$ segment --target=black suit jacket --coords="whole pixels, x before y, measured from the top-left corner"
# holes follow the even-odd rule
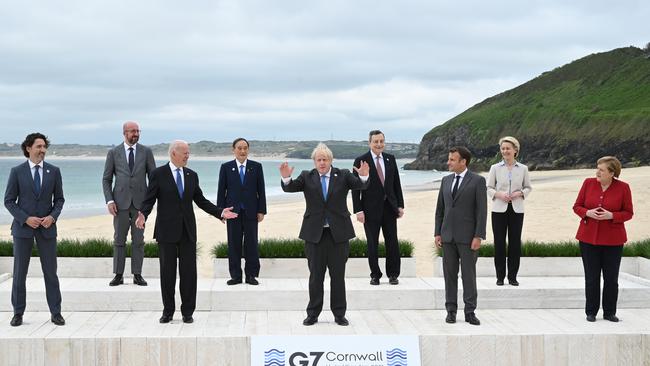
[[[247,160],[244,183],[242,185],[239,173],[239,165],[236,160],[232,160],[221,165],[219,176],[217,199],[217,207],[233,207],[233,212],[240,213],[241,203],[244,205],[247,218],[252,219],[256,218],[257,213],[267,214],[263,169],[261,164],[251,160]]]
[[[154,238],[159,242],[180,242],[184,225],[192,242],[196,242],[196,221],[193,209],[193,202],[204,211],[220,219],[222,210],[205,198],[199,185],[198,174],[187,167],[183,168],[184,180],[184,193],[182,199],[179,195],[174,176],[168,163],[157,168],[151,173],[149,185],[146,196],[143,202],[141,211],[146,218],[151,213],[153,206],[157,200],[157,213],[154,234]]]
[[[350,190],[361,189],[366,189],[370,180],[364,183],[347,169],[339,169],[332,166],[326,201],[323,196],[320,180],[320,175],[316,169],[302,171],[298,177],[285,185],[282,181],[282,189],[286,192],[304,192],[306,207],[299,236],[304,241],[312,243],[318,243],[322,235],[324,225],[327,218],[335,242],[344,242],[356,237],[350,217],[350,213],[347,206],[347,195]]]
[[[375,221],[380,219],[383,212],[384,196],[389,203],[395,213],[396,218],[400,208],[404,208],[404,201],[398,167],[394,156],[386,153],[382,153],[385,169],[385,181],[383,187],[379,178],[376,164],[370,150],[367,153],[355,159],[354,166],[359,167],[361,161],[366,161],[370,167],[370,176],[369,185],[366,190],[356,190],[352,191],[353,209],[355,213],[363,211],[366,219]]]

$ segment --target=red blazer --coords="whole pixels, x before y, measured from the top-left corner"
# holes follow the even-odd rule
[[[633,207],[630,186],[626,183],[614,178],[608,189],[603,192],[599,182],[596,178],[588,178],[584,181],[573,207],[574,212],[582,218],[576,235],[576,239],[583,242],[595,245],[619,246],[624,244],[627,240],[626,232],[624,222],[630,220],[633,215]],[[586,211],[597,207],[601,206],[605,209],[613,213],[613,219],[609,220],[596,220],[586,216]]]

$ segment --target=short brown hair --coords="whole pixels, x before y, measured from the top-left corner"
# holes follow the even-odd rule
[[[369,142],[371,141],[373,136],[376,135],[381,134],[385,137],[384,133],[380,130],[371,130],[369,133]]]
[[[25,140],[22,142],[21,147],[23,153],[25,157],[29,158],[29,152],[27,151],[27,147],[32,147],[36,140],[36,139],[40,139],[44,140],[46,149],[47,148],[49,148],[50,142],[47,137],[43,134],[38,132],[34,133],[32,133],[26,136]]]
[[[616,157],[612,156],[605,156],[598,159],[597,164],[597,165],[604,164],[605,164],[608,170],[612,173],[613,173],[614,177],[618,178],[620,174],[622,167],[621,163],[620,162]]]
[[[453,153],[455,152],[459,154],[461,158],[466,160],[466,165],[469,166],[472,157],[471,153],[466,147],[462,146],[456,146],[449,149],[449,153]]]

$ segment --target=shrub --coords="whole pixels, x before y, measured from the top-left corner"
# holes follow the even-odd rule
[[[96,238],[83,240],[73,239],[66,239],[64,238],[57,241],[57,257],[113,257],[113,242],[107,239]],[[158,245],[148,241],[145,245],[144,251],[147,258],[154,258],[158,257]],[[13,256],[13,243],[10,241],[4,241],[0,243],[0,256]],[[127,257],[131,257],[131,245],[126,245]],[[38,256],[37,247],[35,243],[32,252],[32,256]]]

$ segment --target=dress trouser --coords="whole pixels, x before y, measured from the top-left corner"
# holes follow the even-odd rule
[[[330,308],[335,317],[345,316],[347,306],[345,286],[345,267],[349,253],[349,241],[339,243],[335,243],[329,228],[324,228],[321,239],[319,243],[305,242],[305,252],[308,262],[308,266],[310,271],[309,282],[309,302],[307,308],[307,316],[318,317],[322,310],[324,292],[323,285],[326,270],[329,271],[330,281]]]
[[[260,265],[258,245],[258,224],[256,214],[254,218],[247,218],[245,209],[241,209],[237,218],[227,220],[228,251],[229,267],[229,272],[232,279],[242,279],[241,259],[243,255],[245,258],[245,265],[244,272],[247,277],[259,277]]]
[[[138,229],[135,224],[138,214],[138,210],[132,205],[127,209],[118,209],[117,214],[113,219],[114,231],[113,273],[118,274],[123,274],[125,269],[126,249],[126,243],[127,235],[130,229],[132,242],[131,253],[131,274],[141,274],[144,255],[144,229]]]
[[[521,236],[524,217],[524,213],[516,213],[513,209],[510,202],[506,211],[502,213],[492,212],[492,227],[494,236],[495,250],[494,260],[497,279],[503,280],[506,276],[506,234],[508,238],[507,253],[507,276],[509,280],[516,280],[520,264],[521,250]]]
[[[458,307],[457,303],[458,283],[459,261],[460,265],[463,287],[464,310],[465,314],[473,313],[477,306],[476,264],[478,256],[478,251],[471,250],[471,243],[465,244],[452,242],[446,243],[443,242],[443,269],[445,281],[445,296],[446,300],[445,305],[447,311],[452,312],[456,312]]]
[[[61,314],[61,293],[57,273],[56,238],[46,238],[41,234],[40,230],[35,230],[35,235],[31,238],[23,238],[13,237],[13,246],[14,260],[12,290],[11,298],[14,314],[23,314],[26,307],[26,279],[31,256],[32,249],[35,239],[37,246],[45,284],[47,302],[51,314]]]
[[[159,241],[159,253],[160,271],[161,291],[163,303],[163,315],[173,316],[175,309],[175,294],[177,259],[180,279],[179,287],[181,298],[181,312],[183,316],[192,316],[196,306],[197,278],[196,249],[196,243],[190,240],[187,230],[184,225],[180,242],[163,242]]]
[[[373,278],[382,278],[382,273],[378,261],[378,256],[379,234],[381,229],[383,233],[386,251],[386,273],[388,277],[398,277],[400,273],[401,261],[397,233],[397,216],[389,202],[385,200],[383,210],[381,217],[378,221],[368,220],[364,223],[364,230],[367,238],[368,260],[369,266],[371,271],[370,276]]]
[[[600,276],[602,270],[603,280],[603,288],[602,301],[603,313],[607,316],[616,314],[618,293],[618,277],[623,247],[622,245],[618,246],[593,245],[584,242],[580,242],[580,247],[585,274],[585,293],[586,297],[585,312],[588,315],[597,315],[600,305]]]

